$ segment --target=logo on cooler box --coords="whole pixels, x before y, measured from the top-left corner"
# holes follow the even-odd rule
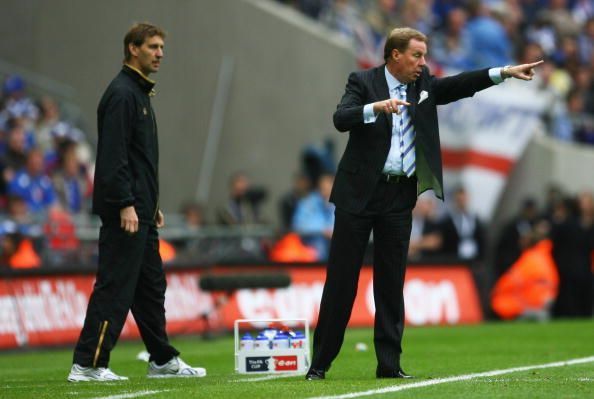
[[[276,371],[298,371],[298,366],[297,355],[293,356],[273,356],[273,359]]]
[[[245,362],[246,360],[246,372],[258,372],[269,371],[269,363],[270,357],[246,357]]]

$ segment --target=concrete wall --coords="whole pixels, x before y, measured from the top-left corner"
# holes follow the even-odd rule
[[[569,194],[575,194],[584,190],[594,191],[594,178],[592,178],[592,168],[594,164],[594,152],[591,147],[569,143],[565,143],[544,135],[535,135],[528,146],[526,151],[515,167],[509,179],[493,221],[492,229],[496,231],[508,220],[516,214],[522,199],[530,196],[539,201],[539,205],[543,207],[545,199],[544,195],[547,188],[550,184],[556,184]]]
[[[297,13],[269,1],[225,0],[128,0],[123,2],[114,0],[3,0],[0,20],[1,32],[11,40],[0,40],[0,58],[76,88],[75,100],[80,106],[91,135],[95,135],[95,111],[99,96],[121,66],[123,35],[133,22],[148,21],[161,26],[168,32],[164,61],[158,74],[154,104],[160,130],[162,203],[165,211],[175,211],[182,200],[194,197],[196,191],[219,69],[224,56],[232,56],[235,66],[231,82],[229,102],[225,105],[221,139],[214,166],[213,183],[207,206],[211,213],[226,197],[228,175],[239,169],[246,171],[254,182],[269,187],[272,195],[265,210],[269,220],[277,217],[276,198],[289,188],[292,173],[297,169],[299,151],[303,145],[330,136],[337,138],[338,151],[342,150],[346,137],[334,132],[331,115],[342,93],[348,72],[355,68],[354,58],[346,46],[332,38],[331,34]]]

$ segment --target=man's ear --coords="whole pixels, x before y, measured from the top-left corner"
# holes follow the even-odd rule
[[[401,55],[399,51],[397,49],[393,49],[392,52],[392,58],[395,62],[399,62],[400,55]]]
[[[137,46],[136,46],[132,43],[131,43],[127,46],[129,46],[129,50],[131,55],[134,56],[138,56],[138,52],[139,50]]]

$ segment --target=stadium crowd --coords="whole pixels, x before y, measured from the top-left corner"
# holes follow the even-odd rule
[[[560,140],[590,144],[594,143],[594,4],[591,0],[276,0],[292,6],[335,31],[354,47],[360,67],[365,68],[383,63],[383,39],[394,26],[410,26],[430,36],[428,59],[432,72],[437,76],[454,71],[545,60],[537,76],[539,88],[549,105],[542,117],[547,125],[549,133]]]
[[[456,70],[546,60],[537,78],[542,95],[550,99],[549,111],[543,117],[549,133],[562,140],[594,145],[594,2],[574,0],[508,0],[504,1],[456,0],[368,0],[277,0],[289,4],[333,29],[353,43],[361,68],[382,63],[383,38],[393,26],[407,25],[431,34],[429,57],[432,70],[439,75]],[[94,266],[96,253],[93,244],[88,249],[82,243],[80,225],[88,222],[92,189],[92,147],[83,131],[62,118],[57,101],[47,96],[34,100],[27,95],[26,82],[16,74],[3,79],[0,112],[0,267],[25,268],[72,262]],[[441,208],[431,196],[421,195],[414,211],[409,258],[414,262],[462,260],[481,268],[487,267],[494,283],[512,272],[526,251],[545,241],[552,243],[551,255],[556,265],[556,276],[548,275],[559,299],[543,306],[546,315],[583,316],[592,314],[594,227],[594,200],[591,192],[564,193],[558,188],[550,188],[543,209],[532,199],[526,199],[515,218],[507,223],[498,238],[491,267],[486,238],[487,227],[468,207],[468,195],[464,187],[457,187],[450,195],[453,203]],[[267,199],[267,189],[252,184],[247,173],[239,172],[230,177],[228,201],[216,207],[216,221],[205,221],[204,205],[191,201],[183,204],[176,218],[168,219],[173,227],[161,242],[163,260],[182,263],[238,261],[275,262],[325,262],[334,221],[334,207],[328,201],[336,166],[332,141],[321,146],[308,146],[303,150],[293,185],[279,200],[280,230],[262,218],[262,206]],[[268,226],[263,230],[232,230],[240,226]]]
[[[27,94],[25,80],[17,75],[9,75],[3,81],[0,105],[0,241],[2,263],[14,267],[29,267],[38,266],[47,259],[45,248],[60,250],[65,248],[76,250],[78,242],[75,236],[73,216],[88,214],[90,196],[92,192],[92,178],[90,174],[91,148],[84,133],[78,128],[62,119],[59,108],[55,100],[47,95],[34,102]]]

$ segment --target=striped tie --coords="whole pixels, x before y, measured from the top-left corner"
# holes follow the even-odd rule
[[[415,171],[415,132],[409,112],[408,106],[401,106],[400,129],[400,147],[402,158],[403,172],[409,177],[413,175]],[[399,99],[406,101],[407,96],[406,93],[406,85],[403,84],[398,86]]]

